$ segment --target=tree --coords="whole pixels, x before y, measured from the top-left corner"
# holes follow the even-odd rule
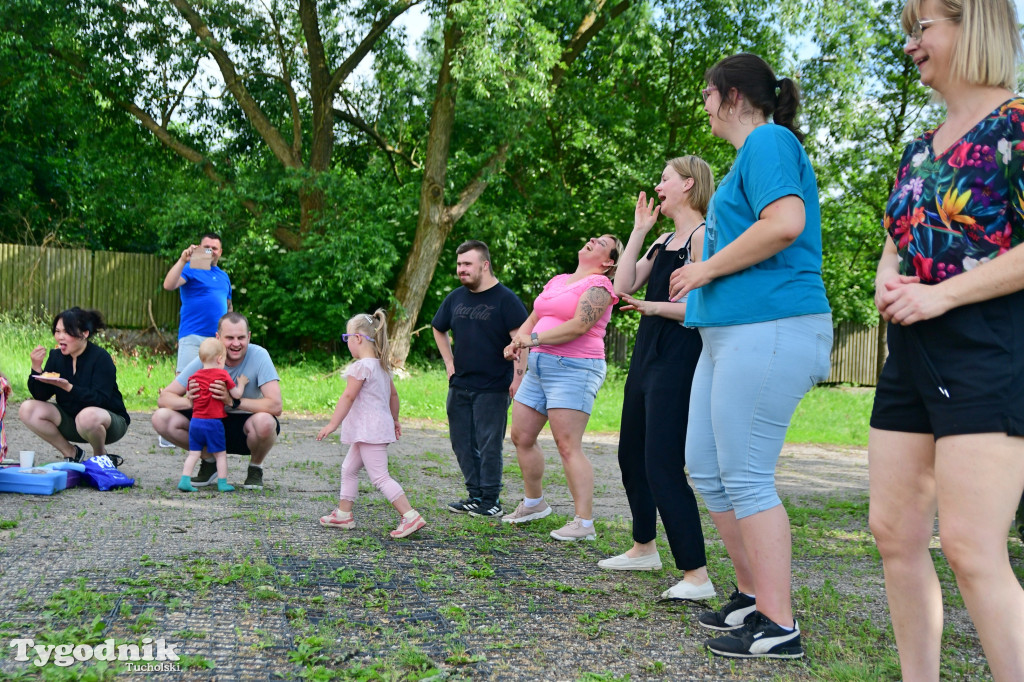
[[[706,157],[721,176],[733,156],[730,148],[709,136],[699,96],[704,69],[725,54],[751,49],[777,62],[788,48],[784,37],[792,5],[718,0],[501,0],[362,0],[358,2],[225,0],[217,3],[69,0],[56,12],[43,0],[12,0],[0,7],[0,36],[20,39],[62,83],[73,84],[105,111],[123,111],[154,137],[178,164],[165,177],[167,196],[152,199],[161,210],[147,220],[160,228],[155,243],[171,254],[185,234],[220,225],[229,233],[227,261],[238,289],[235,303],[253,314],[255,327],[272,322],[278,339],[329,339],[352,313],[388,304],[405,316],[392,319],[395,344],[404,359],[414,322],[424,302],[437,302],[447,284],[433,274],[449,236],[483,236],[507,247],[509,281],[534,290],[552,270],[570,266],[568,245],[625,220],[638,190],[651,187],[666,157],[693,152]],[[410,57],[394,18],[420,2],[435,19],[417,58]],[[375,67],[368,77],[353,78],[355,63],[372,54]],[[190,186],[188,169],[211,180],[205,193]]]
[[[936,111],[928,108],[928,90],[920,85],[916,67],[902,49],[905,39],[897,22],[901,3],[888,1],[841,6],[825,0],[816,6],[813,15],[814,40],[820,53],[803,64],[804,103],[811,131],[807,139],[819,182],[822,201],[824,260],[823,273],[836,321],[849,320],[873,326],[879,317],[873,303],[874,275],[886,236],[880,225],[899,160],[906,143],[935,121]]]
[[[444,47],[431,114],[417,228],[410,255],[398,277],[395,293],[396,304],[390,315],[390,327],[393,331],[393,352],[398,363],[403,364],[411,346],[411,334],[445,242],[454,225],[477,200],[488,186],[491,176],[504,162],[513,141],[531,121],[512,116],[505,130],[500,129],[493,150],[459,192],[457,203],[446,204],[445,191],[452,133],[455,124],[456,96],[459,84],[458,71],[466,79],[474,75],[473,86],[477,93],[486,93],[492,83],[509,91],[508,106],[519,108],[539,98],[543,104],[561,84],[568,69],[600,30],[629,7],[631,0],[622,0],[614,5],[598,0],[582,17],[573,32],[562,41],[556,62],[553,37],[558,33],[540,23],[537,18],[565,15],[564,8],[537,3],[519,13],[508,12],[508,7],[480,12],[485,7],[453,4],[446,15],[443,35]],[[466,53],[476,56],[487,54],[485,50],[473,50],[467,38],[482,35],[484,26],[501,34],[507,56],[516,55],[530,66],[508,69],[504,65],[481,59],[465,60]]]

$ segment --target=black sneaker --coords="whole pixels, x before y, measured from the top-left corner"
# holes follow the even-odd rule
[[[495,518],[503,516],[504,512],[499,501],[489,502],[491,501],[483,501],[476,505],[472,509],[468,510],[469,516],[480,517],[488,517]]]
[[[218,476],[216,460],[201,460],[199,470],[196,476],[191,477],[190,480],[193,487],[203,487],[216,484]]]
[[[478,498],[467,498],[451,502],[446,506],[450,512],[461,514],[468,513],[478,505],[482,501]]]
[[[247,476],[243,485],[243,489],[262,490],[263,488],[263,468],[250,465],[248,467]]]
[[[700,615],[698,620],[699,626],[718,631],[732,631],[740,628],[751,619],[756,611],[755,599],[744,594],[735,589],[730,596],[730,601],[718,611],[707,612]]]
[[[762,614],[755,611],[753,617],[741,628],[726,635],[705,641],[705,646],[716,655],[739,658],[766,658],[789,659],[801,658],[804,654],[801,644],[799,627],[794,619],[794,628],[791,632],[785,630]]]

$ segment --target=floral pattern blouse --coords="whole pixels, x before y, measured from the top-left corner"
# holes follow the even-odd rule
[[[892,193],[887,204],[883,225],[898,249],[900,274],[918,276],[923,283],[937,283],[994,258],[1020,243],[1024,237],[1024,98],[1013,98],[997,108],[938,157],[931,146],[935,131],[928,131],[913,141],[904,152]]]

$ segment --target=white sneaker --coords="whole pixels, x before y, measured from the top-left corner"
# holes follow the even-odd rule
[[[159,447],[164,448],[175,448],[176,446],[172,443],[164,438],[163,436],[159,436],[158,443]]]
[[[659,555],[656,551],[655,553],[638,557],[631,557],[626,554],[622,554],[599,561],[597,565],[601,568],[608,570],[616,570],[653,571],[662,569],[662,563]]]
[[[696,601],[709,599],[717,595],[710,579],[702,585],[695,585],[684,580],[680,581],[674,586],[663,592],[660,597],[663,600],[669,600],[676,601],[681,600]]]
[[[533,507],[526,507],[525,502],[521,502],[512,514],[505,514],[501,521],[507,523],[511,523],[518,524],[540,519],[552,514],[552,508],[543,500]]]
[[[557,540],[570,542],[580,540],[588,540],[593,541],[597,538],[595,526],[584,527],[581,519],[575,518],[561,528],[550,532],[550,536]]]

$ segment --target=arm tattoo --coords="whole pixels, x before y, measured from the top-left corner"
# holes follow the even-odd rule
[[[604,288],[596,287],[592,287],[585,292],[578,305],[578,314],[581,321],[589,327],[596,323],[604,313],[611,300],[610,294]]]

